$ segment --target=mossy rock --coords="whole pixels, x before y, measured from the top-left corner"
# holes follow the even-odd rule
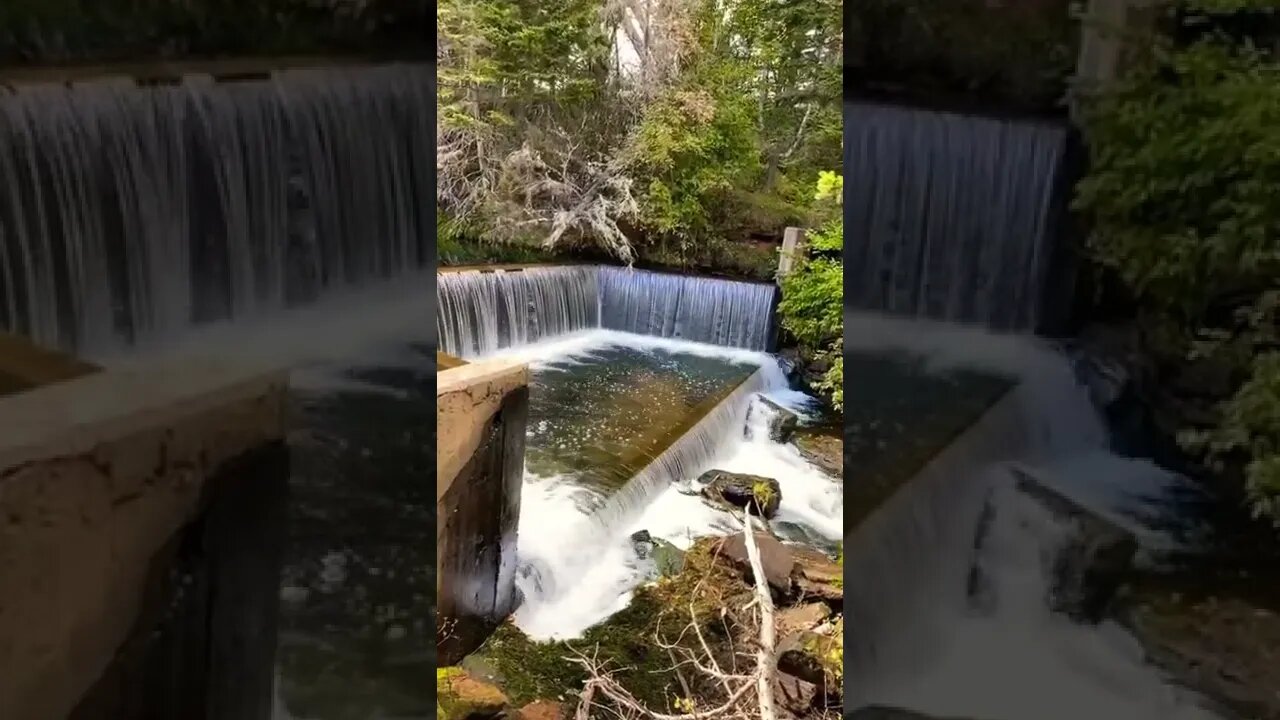
[[[436,716],[437,720],[484,720],[497,717],[505,711],[509,703],[508,699],[504,693],[496,687],[471,677],[465,670],[456,667],[437,668],[437,693]]]
[[[581,638],[568,641],[535,642],[510,623],[502,625],[473,656],[490,669],[514,704],[521,705],[546,698],[562,699],[579,690],[587,678],[584,668],[573,660],[578,654],[593,656],[608,665],[617,680],[652,710],[675,710],[673,703],[682,693],[678,679],[670,671],[671,657],[655,649],[655,633],[674,640],[689,621],[691,606],[712,648],[729,653],[728,633],[720,611],[729,604],[725,593],[741,589],[741,579],[729,568],[712,560],[711,541],[698,541],[685,555],[681,573],[636,590],[631,605],[585,632]],[[684,637],[681,642],[696,643],[696,637]]]

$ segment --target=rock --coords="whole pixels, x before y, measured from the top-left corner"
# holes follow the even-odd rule
[[[778,667],[780,671],[804,680],[823,690],[824,694],[838,693],[841,685],[838,668],[834,667],[835,659],[842,656],[836,654],[837,639],[806,631],[789,635],[779,644]]]
[[[787,442],[795,432],[799,422],[798,416],[792,411],[762,395],[749,407],[747,422],[749,431],[752,426],[752,413],[761,413],[765,415],[769,438],[774,442],[783,443]]]
[[[519,709],[515,714],[517,720],[563,720],[569,716],[566,707],[559,702],[548,700],[539,700],[530,703]]]
[[[771,588],[784,597],[790,596],[793,590],[793,577],[796,567],[796,562],[790,549],[775,538],[757,531],[753,537],[760,552],[762,568],[767,582]],[[715,554],[727,560],[740,570],[749,581],[753,578],[743,534],[738,533],[720,540],[715,549]]]
[[[823,603],[808,603],[803,605],[793,606],[780,610],[777,616],[778,634],[784,637],[803,631],[811,630],[832,615],[830,608]]]
[[[1091,512],[1053,489],[1025,470],[1016,470],[1019,490],[1036,500],[1055,515],[1070,522],[1075,528],[1070,539],[1055,560],[1050,601],[1051,607],[1078,621],[1096,623],[1102,619],[1111,601],[1132,570],[1134,559],[1138,549],[1137,540],[1130,532]]]
[[[630,540],[637,555],[642,559],[648,558],[652,554],[654,547],[654,542],[652,537],[647,530],[640,530],[630,536]]]
[[[804,459],[835,480],[843,480],[844,463],[843,456],[843,439],[838,432],[801,429],[794,434],[792,443]]]
[[[487,720],[498,717],[504,713],[509,702],[505,694],[495,686],[475,679],[464,670],[456,666],[437,669],[437,720]]]
[[[843,568],[820,551],[808,547],[796,546],[791,548],[796,564],[795,583],[803,598],[820,600],[832,606],[841,606],[844,598],[843,585]]]
[[[778,673],[775,683],[775,699],[781,707],[795,716],[800,717],[806,715],[813,707],[818,694],[817,686],[809,682],[785,673]]]
[[[757,515],[767,518],[773,517],[780,507],[781,491],[778,481],[768,477],[736,473],[713,469],[702,474],[697,481],[703,486],[702,495],[714,503],[727,505],[732,508],[745,508]]]
[[[654,539],[652,557],[660,577],[673,577],[679,574],[684,568],[685,552],[666,540]]]

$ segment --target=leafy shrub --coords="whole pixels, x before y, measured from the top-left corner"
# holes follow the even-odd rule
[[[1202,453],[1219,470],[1227,463],[1243,465],[1250,502],[1256,514],[1280,521],[1280,363],[1275,352],[1280,343],[1280,197],[1274,190],[1280,182],[1280,68],[1273,57],[1250,43],[1210,29],[1187,34],[1188,45],[1159,38],[1126,77],[1088,104],[1084,125],[1092,156],[1090,175],[1079,185],[1076,206],[1094,222],[1090,250],[1100,263],[1114,270],[1133,290],[1146,312],[1171,329],[1151,351],[1176,367],[1207,357],[1225,363],[1234,388],[1219,393],[1218,425],[1182,433],[1184,447]],[[1181,4],[1182,21],[1197,29],[1206,26],[1200,11],[1238,10],[1275,4],[1256,0],[1221,0]]]
[[[832,363],[819,388],[829,396],[834,406],[843,408],[843,259],[843,218],[838,215],[810,234],[807,253],[783,280],[783,294],[779,309],[783,327],[795,336],[805,351],[813,356],[827,359]],[[825,171],[820,178],[814,199],[839,209],[844,177]]]

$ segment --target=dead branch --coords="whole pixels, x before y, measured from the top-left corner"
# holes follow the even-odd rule
[[[751,615],[755,626],[754,670],[748,675],[725,672],[702,631],[694,602],[688,606],[689,620],[673,643],[655,636],[658,647],[666,650],[672,662],[672,668],[687,698],[693,693],[695,687],[680,669],[692,667],[701,676],[723,690],[723,696],[718,705],[704,710],[693,709],[681,714],[662,713],[648,707],[621,684],[602,661],[577,651],[568,659],[582,666],[587,674],[574,720],[586,720],[592,706],[602,708],[597,697],[608,700],[620,716],[632,715],[658,720],[747,720],[755,717],[761,720],[777,720],[773,689],[776,678],[776,647],[775,610],[757,544],[751,515],[744,514],[743,532],[753,577],[753,598],[743,610],[755,607],[760,611]],[[692,649],[680,643],[692,631],[698,645]],[[701,582],[695,588],[695,598]]]
[[[773,696],[773,685],[776,673],[774,607],[771,593],[764,573],[759,550],[754,539],[754,531],[750,513],[744,510],[744,539],[750,564],[753,572],[756,597],[760,610],[760,641],[757,650],[757,665],[758,701],[760,705],[760,717],[764,720],[776,720],[776,714]]]

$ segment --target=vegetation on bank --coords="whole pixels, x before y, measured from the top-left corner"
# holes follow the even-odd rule
[[[1148,350],[1172,373],[1193,365],[1213,364],[1215,382],[1201,381],[1201,390],[1218,402],[1211,418],[1190,421],[1180,440],[1218,472],[1241,472],[1254,513],[1280,523],[1280,201],[1274,190],[1280,179],[1280,70],[1272,41],[1266,46],[1243,34],[1230,31],[1222,13],[1253,11],[1272,16],[1278,4],[1269,0],[1218,0],[1180,3],[1171,17],[1172,32],[1154,37],[1120,83],[1090,101],[1084,126],[1092,157],[1090,173],[1078,187],[1077,207],[1093,221],[1092,256],[1122,279],[1136,299],[1149,333]]]
[[[840,165],[841,7],[837,0],[778,5],[767,0],[696,0],[649,3],[595,0],[446,0],[438,4],[439,55],[438,202],[457,238],[606,252],[623,261],[700,268],[729,264],[756,278],[777,258],[741,241],[762,238],[776,242],[785,226],[808,221],[817,174]]]
[[[830,365],[817,389],[826,394],[836,409],[843,410],[843,175],[824,172],[818,184],[814,200],[827,209],[826,217],[817,231],[810,233],[806,254],[783,282],[783,297],[778,309],[783,327],[795,337],[810,356],[823,359]]]
[[[416,0],[221,0],[195,3],[154,0],[147,2],[121,2],[117,0],[6,0],[0,4],[0,64],[80,63],[248,55],[344,52],[374,53],[413,49],[425,56],[428,27],[427,5]]]

